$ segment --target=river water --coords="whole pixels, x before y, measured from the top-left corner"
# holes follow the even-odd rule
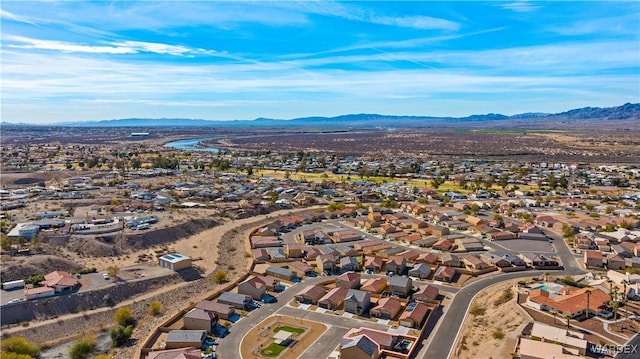
[[[213,139],[211,138],[193,138],[195,139],[190,139],[174,141],[166,143],[164,147],[170,147],[176,149],[188,151],[202,151],[215,152],[219,152],[219,149],[214,147],[203,147],[198,144],[202,141]]]

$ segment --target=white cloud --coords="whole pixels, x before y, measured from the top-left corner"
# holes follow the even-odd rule
[[[514,2],[503,3],[498,6],[504,9],[509,10],[516,12],[531,12],[537,10],[543,6],[538,3],[533,3],[529,1],[518,1]]]
[[[444,30],[457,31],[460,27],[459,23],[445,19],[421,15],[401,16],[392,16],[385,14],[380,14],[370,9],[354,5],[359,3],[344,3],[333,1],[291,1],[293,2],[276,3],[277,6],[293,9],[298,9],[306,13],[327,16],[336,17],[356,21],[365,22],[382,25],[410,28],[420,30]]]
[[[127,54],[146,53],[165,54],[179,56],[201,54],[213,55],[217,51],[197,48],[195,49],[180,45],[172,45],[159,43],[138,41],[132,41],[110,42],[108,46],[100,45],[88,45],[52,40],[44,40],[12,35],[3,35],[5,42],[9,42],[6,46],[12,48],[46,50],[70,53],[109,54]],[[221,56],[227,57],[228,55],[222,54]]]

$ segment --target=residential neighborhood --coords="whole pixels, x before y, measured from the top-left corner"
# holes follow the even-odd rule
[[[259,328],[260,322],[252,322],[270,311],[291,317],[308,317],[327,324],[325,317],[350,319],[350,325],[333,324],[345,331],[340,341],[313,348],[332,358],[360,350],[370,357],[421,357],[435,350],[430,344],[440,327],[449,330],[443,320],[461,292],[473,284],[497,280],[503,275],[526,279],[554,276],[556,281],[542,280],[522,294],[523,308],[573,320],[635,321],[634,302],[638,299],[637,276],[640,272],[640,227],[636,170],[632,167],[552,163],[506,163],[468,160],[456,162],[395,159],[391,162],[364,158],[274,153],[258,157],[250,152],[216,154],[194,151],[187,158],[166,147],[158,157],[175,159],[165,168],[147,168],[149,157],[134,168],[107,169],[105,162],[80,166],[79,159],[86,147],[28,147],[29,156],[55,158],[64,150],[66,169],[40,168],[54,177],[28,186],[2,186],[3,255],[8,259],[3,269],[3,285],[22,288],[2,290],[3,326],[30,320],[7,311],[48,298],[80,297],[115,286],[134,289],[133,296],[152,290],[134,283],[151,283],[151,278],[194,284],[221,270],[214,262],[203,262],[198,246],[172,248],[171,243],[183,235],[262,217],[262,222],[247,229],[240,246],[223,254],[234,261],[224,275],[247,263],[249,270],[242,272],[221,291],[181,308],[164,305],[182,313],[158,327],[142,352],[156,358],[162,350],[178,355],[200,351],[235,357],[241,344],[235,331]],[[65,265],[46,273],[10,271],[12,261],[36,258],[79,248],[71,258],[81,263],[98,263],[93,256],[108,254],[136,259],[123,266],[98,265],[95,269]],[[15,157],[5,158],[7,166],[35,168],[41,161],[16,162]],[[527,353],[533,339],[522,338],[523,357],[537,357]],[[78,173],[66,178],[57,174],[68,171]],[[11,151],[27,151],[27,147],[13,146]],[[388,177],[382,181],[369,178],[381,174]],[[153,255],[139,251],[146,248],[154,249]],[[299,350],[289,344],[283,352]],[[133,145],[139,155],[146,150]],[[438,188],[447,182],[448,190]]]

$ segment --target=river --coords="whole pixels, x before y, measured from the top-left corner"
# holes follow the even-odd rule
[[[170,147],[176,149],[188,151],[202,151],[215,152],[219,152],[219,149],[214,147],[204,147],[200,145],[201,140],[202,141],[213,139],[211,138],[195,138],[193,139],[188,139],[169,142],[164,145],[166,147]]]

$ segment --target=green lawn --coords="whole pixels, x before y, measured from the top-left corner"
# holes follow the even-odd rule
[[[294,327],[288,326],[282,326],[274,329],[274,332],[277,332],[281,330],[288,331],[286,332],[301,334],[305,332],[305,329],[301,328]]]
[[[260,349],[260,354],[265,357],[274,358],[280,355],[280,353],[287,347],[274,343],[272,343],[267,347],[261,350]]]

